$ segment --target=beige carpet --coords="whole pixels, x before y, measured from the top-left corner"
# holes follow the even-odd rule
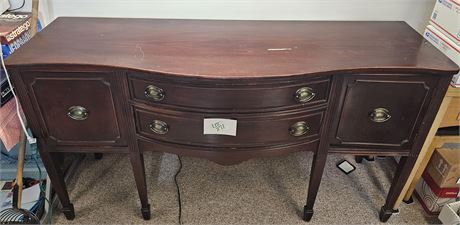
[[[312,154],[299,152],[282,157],[253,159],[234,166],[222,166],[203,159],[182,157],[184,167],[179,177],[182,196],[183,224],[306,224],[300,217],[306,197]],[[173,177],[179,164],[175,155],[159,153],[146,153],[145,160],[150,203],[152,207],[152,219],[148,221],[141,220],[140,205],[129,161],[126,155],[106,154],[102,160],[96,161],[91,156],[86,157],[69,187],[70,197],[75,207],[76,219],[68,222],[60,212],[55,212],[54,223],[61,224],[176,224],[178,213],[175,187]],[[362,224],[379,223],[378,212],[384,202],[396,164],[393,160],[386,158],[357,165],[351,156],[337,155],[330,155],[328,160],[315,207],[315,213],[310,224]],[[399,215],[393,215],[386,224],[416,224],[439,223],[435,218],[426,216],[420,204],[417,202],[411,205],[402,204]],[[343,157],[357,166],[357,170],[347,176],[334,166]]]

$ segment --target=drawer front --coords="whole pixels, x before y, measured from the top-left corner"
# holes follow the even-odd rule
[[[205,86],[194,86],[191,84],[185,84],[169,83],[162,81],[150,81],[137,78],[130,78],[129,82],[131,94],[133,99],[152,105],[165,105],[216,110],[246,110],[269,109],[273,110],[278,107],[293,107],[323,103],[327,101],[328,97],[330,82],[329,78],[294,84],[249,85],[220,85],[216,84]]]
[[[126,130],[121,122],[119,113],[120,106],[119,101],[123,98],[114,95],[121,92],[112,74],[108,73],[83,73],[61,72],[23,72],[21,74],[30,94],[34,110],[39,116],[42,130],[45,134],[45,138],[48,144],[59,145],[126,145],[125,137],[124,133]]]
[[[433,90],[439,79],[434,76],[391,76],[377,75],[371,76],[357,75],[345,78],[342,94],[341,106],[339,107],[335,123],[335,132],[332,141],[333,144],[349,145],[360,147],[384,146],[408,150],[412,144],[414,137],[417,132],[422,119],[425,115]]]
[[[243,114],[211,114],[189,113],[183,113],[175,111],[147,111],[143,109],[135,108],[136,124],[138,134],[142,136],[166,142],[195,146],[212,147],[251,147],[287,144],[317,140],[323,116],[323,111],[288,113],[281,113],[261,115]],[[204,134],[204,118],[223,118],[236,120],[236,136],[232,136],[217,134]]]

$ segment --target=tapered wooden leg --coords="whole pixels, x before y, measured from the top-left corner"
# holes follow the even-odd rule
[[[38,140],[38,144],[40,155],[51,181],[52,187],[56,193],[61,203],[62,207],[62,211],[68,220],[72,220],[75,218],[75,214],[73,204],[71,204],[69,198],[63,174],[58,164],[58,161],[52,159],[56,157],[55,153],[50,153],[48,150],[50,149],[40,140]]]
[[[303,218],[304,221],[310,221],[314,213],[313,209],[319,187],[326,162],[328,152],[329,148],[329,141],[330,133],[332,129],[332,120],[328,119],[324,122],[322,130],[321,128],[320,140],[317,151],[315,153],[313,158],[308,189],[307,201],[304,207]],[[340,92],[338,91],[331,95],[330,101],[333,103],[327,109],[325,118],[332,118],[335,109],[338,103],[337,99],[339,98]],[[331,91],[343,84],[343,76],[336,76],[333,80]]]
[[[305,221],[310,221],[313,215],[313,209],[315,201],[320,184],[325,165],[326,162],[327,152],[318,152],[314,154],[313,160],[308,189],[308,193],[306,205],[304,206],[303,219]]]
[[[139,196],[141,203],[141,212],[144,219],[145,220],[149,220],[151,217],[150,206],[148,202],[147,190],[145,174],[145,171],[143,155],[142,153],[131,152],[130,155],[130,159],[132,166],[136,184]]]
[[[379,215],[380,221],[384,222],[388,221],[388,220],[393,213],[398,211],[393,209],[393,208],[405,184],[408,179],[414,165],[416,161],[416,158],[411,156],[405,156],[401,157],[396,173],[394,177],[384,206],[382,207]]]

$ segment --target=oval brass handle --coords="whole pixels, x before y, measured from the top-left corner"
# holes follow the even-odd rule
[[[145,96],[154,100],[155,101],[160,101],[164,99],[165,95],[165,93],[163,89],[159,87],[152,85],[148,85],[145,89],[144,94],[145,92]]]
[[[310,128],[305,121],[299,121],[290,126],[289,130],[290,134],[290,135],[295,136],[301,136],[307,134]]]
[[[302,87],[297,90],[295,94],[295,98],[298,103],[303,103],[311,101],[316,95],[313,89],[309,87]]]
[[[67,116],[71,118],[71,119],[78,120],[85,120],[87,119],[89,115],[89,111],[85,108],[81,106],[71,106],[68,110]]]
[[[384,108],[376,108],[369,114],[369,118],[374,122],[380,123],[388,121],[391,117],[389,110],[388,110]]]
[[[167,133],[169,131],[169,127],[167,123],[163,121],[159,120],[155,120],[149,124],[149,127],[151,131],[157,134],[163,135]]]

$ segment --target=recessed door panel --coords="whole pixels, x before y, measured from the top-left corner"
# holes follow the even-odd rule
[[[336,122],[336,131],[332,143],[336,144],[362,146],[381,146],[403,148],[407,149],[412,143],[414,136],[418,130],[419,124],[424,115],[432,93],[432,87],[436,84],[437,80],[435,76],[407,76],[403,79],[394,76],[369,76],[361,75],[347,77],[343,86],[342,103],[339,110],[339,116]]]
[[[119,123],[120,119],[117,110],[119,105],[115,97],[115,93],[118,89],[112,74],[108,73],[88,73],[82,74],[78,73],[46,72],[28,72],[22,75],[28,88],[36,113],[40,115],[42,126],[45,129],[46,139],[50,144],[65,145],[70,145],[74,144],[83,145],[125,145],[123,130]]]

